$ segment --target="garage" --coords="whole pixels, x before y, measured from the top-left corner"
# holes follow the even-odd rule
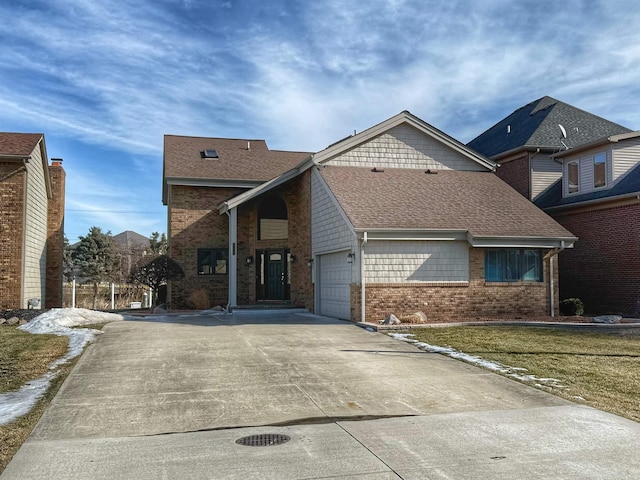
[[[323,315],[344,319],[351,319],[350,304],[350,294],[351,272],[352,264],[347,262],[347,252],[338,252],[319,256],[319,313]]]

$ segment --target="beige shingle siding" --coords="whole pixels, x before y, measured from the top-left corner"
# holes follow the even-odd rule
[[[40,152],[40,148],[36,148],[33,152],[31,159],[27,164],[27,179],[26,194],[24,266],[22,308],[27,308],[27,303],[30,298],[40,298],[40,308],[45,304],[46,255],[47,225],[47,214],[48,200],[46,190],[45,172],[43,168],[43,160]]]
[[[531,160],[531,196],[533,201],[542,193],[546,190],[559,179],[562,177],[562,163],[555,161],[547,156],[545,155],[540,154],[532,156]]]
[[[331,197],[317,171],[312,171],[312,178],[312,251],[316,254],[344,249],[355,249],[356,237],[337,207],[335,202]]]
[[[439,282],[469,282],[469,247],[467,242],[459,241],[373,241],[368,243],[365,252],[365,280],[370,283]]]
[[[640,162],[640,138],[636,138],[632,139],[626,140],[613,145],[612,177],[614,182],[616,181]]]
[[[347,166],[356,166],[390,168],[434,169],[487,171],[483,166],[446,146],[442,143],[407,125],[399,125],[389,130],[385,133],[327,162],[326,165]]]

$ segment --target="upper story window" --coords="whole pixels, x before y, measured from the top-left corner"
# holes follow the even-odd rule
[[[593,170],[594,180],[594,188],[598,188],[606,186],[606,153],[601,153],[593,156],[593,164],[594,172]]]
[[[262,201],[258,208],[258,240],[288,239],[288,213],[286,204],[282,199],[276,196],[269,196]]]
[[[578,161],[572,161],[567,164],[567,177],[568,181],[567,192],[570,194],[579,192],[579,165]]]

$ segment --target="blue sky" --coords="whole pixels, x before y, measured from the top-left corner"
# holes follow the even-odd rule
[[[369,127],[405,109],[465,143],[516,109],[546,94],[636,130],[640,127],[640,10],[632,1],[469,0],[465,1],[403,0],[298,0],[14,0],[0,4],[0,131],[44,132],[50,157],[63,157],[67,180],[65,232],[72,242],[96,225],[115,234],[128,229],[144,235],[166,230],[166,210],[161,201],[163,134],[242,138],[264,138],[272,149],[316,151],[352,133]]]

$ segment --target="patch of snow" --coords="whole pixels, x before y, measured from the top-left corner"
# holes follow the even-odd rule
[[[376,330],[374,328],[370,327],[366,327],[365,330],[371,332],[376,332]]]
[[[395,339],[414,344],[417,347],[428,352],[437,353],[461,360],[513,378],[528,383],[534,382],[536,386],[543,387],[548,387],[563,388],[559,380],[552,378],[540,378],[533,375],[525,375],[517,372],[527,371],[526,368],[508,366],[495,362],[486,360],[479,357],[461,352],[449,347],[445,347],[437,346],[415,340],[413,334],[389,333],[388,335]]]
[[[85,346],[94,340],[95,336],[103,332],[99,330],[84,328],[71,328],[85,325],[106,323],[126,319],[123,315],[77,308],[68,308],[64,309],[53,309],[36,317],[26,324],[17,328],[33,334],[51,334],[69,337],[69,346],[66,354],[49,365],[49,370],[41,377],[22,386],[19,390],[0,394],[0,425],[4,425],[29,412],[34,405],[45,393],[51,380],[59,373],[58,367],[81,354]]]

